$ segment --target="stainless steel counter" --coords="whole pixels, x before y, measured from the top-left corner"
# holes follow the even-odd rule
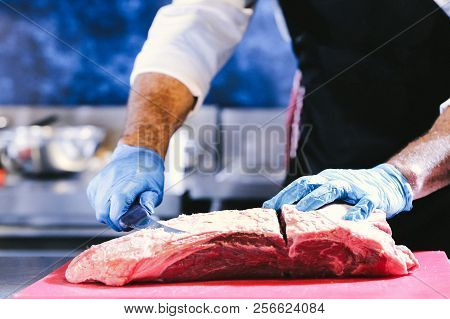
[[[11,298],[12,294],[24,288],[45,276],[68,261],[72,257],[50,256],[1,256],[0,252],[0,298]]]

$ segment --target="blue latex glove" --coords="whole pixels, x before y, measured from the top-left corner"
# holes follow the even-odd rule
[[[160,155],[148,148],[131,146],[124,144],[119,144],[113,153],[110,161],[93,179],[88,186],[87,191],[87,195],[91,206],[95,209],[97,220],[108,225],[116,231],[122,231],[126,229],[126,225],[122,225],[119,221],[122,215],[126,213],[133,202],[138,198],[142,206],[151,211],[161,203],[163,195],[164,177],[164,162]]]
[[[316,175],[301,177],[290,184],[274,197],[263,204],[264,208],[280,209],[283,204],[292,204],[298,201],[296,208],[301,211],[313,211],[338,199],[355,206],[350,208],[344,218],[348,220],[361,220],[367,218],[374,209],[379,209],[385,212],[388,219],[403,211],[409,211],[412,207],[412,189],[404,176],[393,166],[389,164],[383,164],[371,169],[350,170],[338,169],[327,169]]]

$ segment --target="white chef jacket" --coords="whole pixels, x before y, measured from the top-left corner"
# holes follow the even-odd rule
[[[173,0],[172,4],[162,7],[158,12],[148,32],[148,37],[136,59],[130,79],[131,85],[139,74],[153,72],[165,74],[177,79],[185,85],[197,99],[196,108],[202,104],[208,92],[212,79],[233,53],[235,46],[240,42],[248,25],[253,12],[253,5],[257,0]],[[450,15],[450,0],[434,0],[446,13]],[[441,105],[441,112],[450,105],[450,99]]]

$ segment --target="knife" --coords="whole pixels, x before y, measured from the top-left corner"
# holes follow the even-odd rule
[[[149,211],[143,206],[139,202],[137,199],[130,207],[126,213],[120,218],[120,222],[121,226],[127,230],[138,229],[146,229],[150,228],[154,229],[161,228],[166,232],[171,233],[183,233],[185,232],[162,224],[157,221],[153,216],[153,211]]]

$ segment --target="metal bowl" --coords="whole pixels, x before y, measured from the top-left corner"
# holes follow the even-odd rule
[[[105,131],[97,126],[69,126],[63,127],[41,126],[22,126],[11,129],[1,131],[0,136],[0,158],[2,163],[8,170],[21,172],[25,174],[38,175],[81,172],[86,169],[89,161],[95,154],[98,147],[105,137]]]

